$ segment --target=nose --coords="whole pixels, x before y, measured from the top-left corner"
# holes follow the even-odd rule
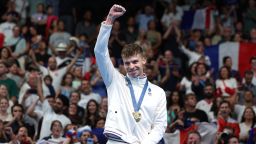
[[[133,69],[135,66],[132,62],[131,64],[130,62],[129,69]]]

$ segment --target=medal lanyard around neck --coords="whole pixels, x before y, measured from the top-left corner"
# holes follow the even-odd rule
[[[146,80],[146,83],[145,83],[138,102],[137,104],[136,100],[133,87],[132,88],[132,84],[128,77],[125,78],[128,83],[128,85],[130,92],[133,104],[134,110],[135,112],[139,111],[141,105],[145,95],[148,85],[148,80]]]

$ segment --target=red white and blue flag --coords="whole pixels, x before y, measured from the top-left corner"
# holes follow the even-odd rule
[[[243,75],[245,70],[250,69],[250,60],[252,56],[256,56],[256,44],[250,43],[246,43],[230,42],[226,42],[221,44],[205,48],[205,55],[207,55],[210,57],[211,63],[211,67],[214,68],[214,72],[217,72],[219,68],[223,65],[223,58],[226,56],[230,56],[232,59],[233,65],[232,69],[237,70],[239,71],[241,75]]]

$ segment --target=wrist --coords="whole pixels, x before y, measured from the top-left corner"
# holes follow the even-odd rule
[[[112,25],[114,20],[114,17],[110,14],[109,14],[106,19],[105,22],[105,24],[110,25]]]

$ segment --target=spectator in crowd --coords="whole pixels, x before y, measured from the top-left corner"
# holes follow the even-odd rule
[[[20,22],[19,22],[21,25],[26,23],[27,18],[28,14],[28,11],[27,10],[29,6],[29,4],[28,0],[15,0],[14,3],[15,7],[15,11],[20,14]]]
[[[254,96],[252,92],[253,91],[247,90],[245,90],[242,95],[243,97],[243,103],[239,104],[240,103],[235,104],[234,109],[234,111],[237,116],[237,119],[240,123],[244,112],[247,107],[251,107],[254,111],[255,113],[256,111],[256,106],[253,104],[255,104],[254,100]]]
[[[9,99],[10,99],[14,102],[12,103],[16,103],[18,95],[18,88],[14,80],[11,79],[6,76],[7,72],[8,74],[8,70],[7,68],[8,66],[6,62],[4,61],[0,61],[0,84],[4,84],[7,88],[8,89]]]
[[[98,104],[101,102],[101,96],[99,94],[92,92],[92,88],[90,82],[87,80],[82,80],[82,83],[80,89],[79,89],[81,93],[81,99],[78,104],[85,109],[87,108],[85,107],[89,104],[88,103],[91,99],[95,100]]]
[[[139,31],[138,30],[137,26],[136,25],[136,21],[134,16],[129,16],[127,19],[126,26],[122,31],[126,43],[133,43],[137,40]]]
[[[185,107],[184,117],[185,121],[192,122],[207,122],[209,121],[208,118],[207,114],[203,111],[199,109],[196,108],[197,101],[196,96],[194,93],[189,93],[185,95],[184,102],[184,109]]]
[[[38,31],[39,34],[44,35],[45,33],[45,28],[47,19],[47,15],[45,13],[45,5],[42,3],[41,3],[37,5],[37,9],[35,13],[33,13],[31,17],[31,21],[35,26]]]
[[[95,35],[96,30],[96,26],[94,22],[93,21],[93,16],[94,16],[92,11],[90,10],[85,10],[84,14],[83,15],[83,19],[82,21],[77,23],[75,31],[75,34],[78,38],[78,36],[83,35],[89,36],[89,42],[91,42],[95,40],[96,38],[96,33]]]
[[[10,48],[6,47],[2,47],[4,48],[1,48],[0,53],[0,59],[6,61],[4,60],[12,59],[12,50],[11,52]]]
[[[72,82],[72,87],[76,89],[80,89],[79,88],[81,85],[82,80],[84,76],[83,72],[83,68],[79,66],[75,66],[77,67],[74,67],[73,71],[74,79]]]
[[[204,94],[204,99],[201,100],[197,102],[196,107],[196,108],[201,110],[205,112],[208,116],[208,118],[210,122],[214,119],[214,115],[212,111],[211,110],[213,105],[214,99],[214,90],[213,85],[209,83],[210,84],[206,84],[204,87],[204,89],[203,96]]]
[[[171,131],[170,127],[171,125],[177,118],[178,113],[180,112],[183,107],[182,97],[179,92],[180,91],[173,91],[170,95],[169,99],[167,101],[168,115],[167,120],[168,124],[167,129],[168,132],[172,132]]]
[[[47,17],[46,22],[45,37],[48,38],[49,38],[49,35],[54,32],[54,28],[56,27],[58,19],[58,16],[56,15],[54,7],[52,5],[48,5],[47,8]],[[56,0],[57,3],[58,0]]]
[[[11,108],[14,103],[13,102],[10,98],[9,100],[9,95],[7,87],[5,85],[1,84],[0,87],[0,98],[4,98],[8,99],[9,107],[7,111],[10,113],[11,112]]]
[[[100,117],[99,112],[99,104],[94,100],[92,99],[88,101],[85,111],[85,115],[84,122],[85,125],[89,125],[93,128],[95,128],[96,124],[96,120]]]
[[[97,67],[97,65],[95,69],[95,70],[91,77],[90,82],[92,87],[92,91],[95,93],[99,94],[102,97],[106,97],[107,95],[106,87],[99,71]]]
[[[255,44],[256,42],[256,28],[255,27],[251,29],[250,32],[250,37],[249,42],[253,44]]]
[[[232,77],[236,79],[239,84],[241,81],[241,77],[238,71],[233,69],[232,64],[233,66],[232,59],[230,56],[225,56],[223,59],[223,66],[227,66],[225,67],[229,68],[231,76]]]
[[[232,28],[229,26],[224,26],[223,28],[222,26],[222,31],[221,35],[222,37],[220,41],[220,43],[229,42],[233,41],[232,40],[233,33],[232,32]]]
[[[44,40],[40,40],[36,42],[31,45],[31,47],[34,51],[36,59],[36,61],[40,64],[44,66],[47,66],[48,64],[48,60],[50,57],[50,56],[47,52],[47,45]]]
[[[200,144],[201,142],[201,136],[199,132],[197,131],[190,131],[187,137],[187,141],[186,144]]]
[[[27,109],[31,104],[32,103],[38,99],[37,88],[38,81],[37,76],[38,75],[40,74],[37,72],[32,72],[28,74],[27,80],[22,86],[20,90],[19,97],[18,101],[20,101],[18,102],[24,106],[24,109]],[[49,91],[48,92],[44,95],[48,95]]]
[[[244,32],[245,34],[249,34],[250,30],[254,27],[256,26],[256,23],[254,21],[254,14],[256,11],[256,4],[254,0],[249,0],[248,2],[248,6],[246,10],[245,11],[243,19],[244,17]]]
[[[33,144],[33,141],[31,136],[29,136],[29,132],[31,129],[26,128],[28,127],[23,126],[22,125],[19,129],[17,134],[13,140],[12,138],[12,142],[15,143],[20,143]]]
[[[75,25],[73,24],[77,21],[76,18],[76,2],[68,0],[63,0],[59,2],[59,16],[60,20],[62,20],[65,26],[65,30],[69,33],[72,34],[74,33],[74,29]]]
[[[1,118],[0,120],[0,143],[7,143],[11,141],[11,136],[9,132],[8,134],[9,131],[7,130],[11,130],[10,126],[9,128],[4,126],[4,122]]]
[[[0,25],[0,33],[3,33],[5,37],[5,39],[7,39],[12,36],[13,32],[13,29],[16,25],[16,23],[14,23],[15,16],[10,12],[6,14],[6,19],[4,23],[3,21]]]
[[[239,140],[243,142],[247,142],[247,141],[249,137],[249,131],[256,126],[256,118],[255,111],[252,107],[248,107],[244,110],[241,122],[239,125],[240,129]]]
[[[254,83],[253,85],[253,79],[254,75],[253,71],[249,70],[247,70],[246,72],[245,70],[244,77],[244,81],[241,86],[240,89],[240,91],[250,90],[251,92],[252,90],[253,96],[256,96],[256,87]],[[254,98],[255,100],[255,97]]]
[[[63,132],[63,128],[62,123],[58,120],[54,120],[51,124],[50,128],[51,132],[51,134],[50,135],[45,137],[37,143],[61,143],[65,141],[66,139],[62,136]]]
[[[214,80],[211,77],[211,75],[206,64],[202,63],[200,63],[198,62],[195,68],[195,76],[193,80],[192,78],[192,90],[197,96],[198,101],[202,100],[204,98],[204,94],[203,91],[205,90],[203,90],[206,84],[206,83],[210,83]]]
[[[9,102],[9,100],[5,97],[1,97],[0,100],[0,119],[1,121],[7,123],[5,122],[10,122],[13,118],[10,112],[8,112],[8,108],[10,107]]]
[[[108,97],[102,97],[102,99],[100,104],[100,108],[99,112],[100,110],[100,114],[102,117],[106,117],[107,116],[108,108]]]
[[[239,138],[235,136],[231,136],[228,140],[228,144],[239,144]]]
[[[56,52],[53,49],[60,43],[64,43],[68,45],[69,44],[69,40],[71,36],[70,33],[66,32],[64,29],[65,26],[63,21],[59,20],[58,19],[57,26],[57,31],[54,32],[50,35],[49,40],[49,46],[51,49],[53,54]]]
[[[250,69],[251,69],[253,73],[253,77],[252,82],[255,86],[256,84],[256,57],[255,56],[251,58],[250,61],[250,65],[251,65]]]
[[[182,19],[183,13],[183,11],[181,7],[179,7],[175,1],[172,1],[168,6],[165,11],[161,19],[162,27],[163,25],[164,29],[166,29],[171,25],[174,23],[176,23],[178,25],[180,24]]]
[[[88,126],[86,124],[86,126],[81,128],[78,132],[79,143],[80,142],[82,144],[86,144],[90,143],[99,144],[97,137],[92,133],[92,129]]]
[[[148,5],[146,5],[143,10],[144,11],[139,11],[139,12],[136,16],[136,21],[138,25],[139,31],[141,31],[142,30],[147,31],[148,26],[147,26],[149,21],[155,19],[153,7],[152,9],[152,6]]]
[[[37,77],[38,81],[38,94],[40,102],[43,104],[43,115],[41,125],[41,129],[38,130],[41,131],[37,134],[41,137],[38,138],[41,139],[45,137],[46,136],[50,135],[50,124],[55,120],[61,120],[62,125],[65,126],[71,123],[70,119],[64,114],[67,114],[67,109],[69,105],[69,99],[64,96],[60,95],[56,97],[55,96],[55,100],[53,104],[49,103],[47,99],[43,96],[42,89],[42,82],[40,82],[40,78],[39,76]]]
[[[35,134],[35,126],[32,120],[32,119],[27,116],[23,107],[21,104],[14,104],[11,109],[11,111],[13,118],[11,121],[6,124],[6,126],[11,127],[15,135],[18,134],[18,136],[21,129],[26,129],[27,136],[28,135],[32,139]],[[28,130],[30,131],[27,131]]]
[[[68,56],[69,51],[68,50],[69,46],[65,43],[62,43],[62,42],[58,44],[57,47],[56,47],[53,49],[50,50],[54,51],[53,56],[55,56],[56,57],[57,67],[60,68],[67,66],[70,62],[71,61],[69,57]],[[76,53],[74,55],[74,59],[75,57],[75,56],[78,52],[79,54],[79,51],[75,51]],[[76,59],[75,63],[77,61]]]
[[[46,95],[49,93],[49,95],[54,96],[56,95],[56,92],[52,84],[53,80],[51,76],[50,75],[46,75],[45,77],[44,75],[43,82],[43,94]]]
[[[144,51],[146,56],[150,59],[150,58],[154,58],[154,54],[152,48],[152,46],[150,42],[147,38],[146,33],[146,31],[142,30],[140,30],[138,34],[138,36],[135,42],[137,44],[142,47],[143,51]]]
[[[183,93],[192,92],[192,82],[194,78],[195,80],[196,71],[195,71],[197,64],[198,63],[194,63],[190,65],[185,75],[184,77],[183,75],[183,77],[178,85],[180,91],[185,92]]]
[[[160,51],[160,47],[162,43],[162,38],[161,34],[157,29],[157,22],[154,20],[150,20],[147,25],[148,31],[147,29],[146,36],[147,40],[150,42],[152,50],[153,50],[154,55],[157,55]]]
[[[92,133],[95,135],[96,135],[97,138],[99,143],[101,144],[102,143],[107,143],[107,139],[105,135],[103,134],[105,123],[105,117],[101,117],[96,120],[96,124],[95,128],[92,129]]]
[[[78,108],[76,104],[73,104],[71,102],[68,108],[68,114],[67,115],[71,121],[72,124],[79,126],[82,124],[82,117],[78,115],[79,113],[78,112]]]
[[[189,59],[189,63],[188,64],[190,65],[194,63],[194,62],[198,62],[203,56],[205,63],[206,64],[209,66],[211,66],[211,62],[209,56],[205,55],[204,54],[204,47],[203,42],[199,41],[197,43],[196,41],[195,51],[192,51],[186,48],[182,45],[181,47],[180,45],[180,49],[187,55]]]
[[[217,95],[222,97],[229,101],[232,104],[230,105],[234,105],[235,101],[237,97],[237,93],[238,87],[237,82],[235,78],[231,77],[231,73],[228,67],[224,66],[220,68],[219,72],[219,76],[217,80],[215,81],[217,93]]]
[[[69,97],[70,101],[71,104],[75,104],[77,107],[77,115],[80,117],[84,117],[85,111],[86,110],[82,107],[78,105],[79,100],[80,102],[81,96],[81,95],[79,91],[74,91],[72,92],[71,92]]]
[[[8,78],[13,79],[16,83],[16,85],[20,88],[24,82],[24,78],[23,78],[25,75],[25,71],[19,67],[18,63],[14,60],[13,59],[9,61],[9,73],[7,75]]]
[[[24,65],[24,59],[23,55],[28,51],[28,48],[26,42],[24,38],[20,36],[20,27],[16,26],[14,26],[12,32],[12,36],[11,36],[7,38],[6,37],[5,45],[9,47],[10,47],[10,48],[12,52],[12,57],[13,57],[18,60],[20,64]]]
[[[220,135],[224,132],[226,131],[224,130],[228,130],[230,135],[234,135],[238,137],[240,132],[240,130],[238,122],[230,116],[232,111],[231,110],[232,107],[231,106],[229,102],[224,100],[224,101],[221,102],[218,109],[217,122],[218,127],[218,131]]]
[[[72,86],[72,84],[74,77],[72,73],[66,73],[63,77],[61,84],[60,89],[57,90],[57,95],[59,95],[59,94],[67,97],[68,99],[69,97],[71,93],[71,92],[75,90]]]

